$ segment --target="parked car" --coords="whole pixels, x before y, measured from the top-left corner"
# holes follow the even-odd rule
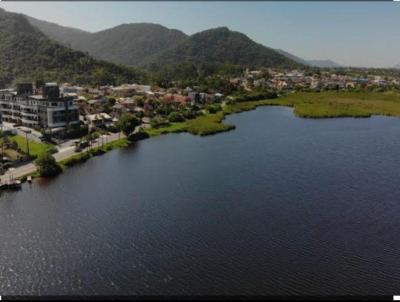
[[[75,148],[75,152],[79,152],[83,149],[89,146],[89,145],[88,141],[82,141],[77,143]]]

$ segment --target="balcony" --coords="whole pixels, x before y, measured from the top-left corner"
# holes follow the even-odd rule
[[[25,105],[21,104],[20,107],[22,109],[29,109],[36,110],[37,108],[37,106],[33,105]]]
[[[21,114],[22,116],[31,117],[37,117],[38,115],[38,113],[35,113],[22,111]]]
[[[22,117],[21,121],[23,124],[30,125],[37,125],[39,124],[37,120],[31,120],[23,118]]]

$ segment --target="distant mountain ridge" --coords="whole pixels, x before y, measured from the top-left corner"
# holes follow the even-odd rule
[[[91,33],[83,30],[69,27],[62,26],[52,22],[44,21],[25,15],[27,19],[33,26],[37,28],[48,37],[66,46],[70,47],[74,49],[83,41],[91,36]]]
[[[28,17],[29,21],[36,27],[53,40],[81,51],[87,52],[94,57],[116,63],[137,67],[155,67],[167,64],[178,64],[189,61],[198,64],[219,64],[224,63],[258,67],[301,67],[302,63],[296,62],[273,49],[255,42],[242,33],[232,31],[225,27],[207,30],[189,36],[178,30],[167,28],[161,25],[148,23],[124,24],[108,29],[94,33],[90,33],[71,28],[69,33],[66,27]]]
[[[276,49],[278,52],[295,61],[301,64],[302,64],[315,67],[326,68],[336,68],[341,67],[341,65],[331,60],[306,60],[294,55],[290,53],[280,49]]]
[[[288,58],[289,58],[298,63],[306,65],[309,65],[308,61],[303,59],[288,52],[281,49],[275,49],[276,51],[285,56]]]
[[[307,61],[309,65],[322,68],[336,68],[341,67],[341,65],[331,60],[327,59],[328,60],[309,60]]]

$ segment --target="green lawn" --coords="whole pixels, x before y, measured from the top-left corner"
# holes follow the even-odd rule
[[[36,157],[41,154],[45,152],[49,152],[52,153],[56,152],[56,149],[54,145],[49,144],[41,143],[31,140],[29,140],[29,151],[30,155]],[[8,138],[12,141],[15,141],[18,145],[19,148],[25,153],[27,153],[27,145],[25,137],[19,135],[15,135]]]

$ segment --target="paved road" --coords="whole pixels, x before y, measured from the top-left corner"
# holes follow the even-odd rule
[[[4,130],[8,129],[11,130],[15,130],[17,134],[24,137],[27,135],[28,139],[41,143],[42,142],[40,138],[42,137],[42,134],[40,132],[33,129],[21,126],[16,126],[15,124],[6,122],[2,122],[2,126]],[[26,134],[25,130],[29,130],[29,132],[30,133]]]
[[[0,176],[0,182],[6,182],[13,178],[19,178],[26,175],[36,172],[36,166],[32,163],[28,163],[28,164],[21,166],[17,168],[12,168],[8,170],[5,174]],[[59,150],[59,152],[52,154],[58,163],[59,162],[70,157],[81,153],[87,151],[88,147],[80,152],[75,152],[75,146],[68,146],[70,147],[65,147]],[[103,142],[104,144],[118,140],[120,138],[125,136],[121,133],[122,134],[116,133],[112,133],[103,137]],[[92,148],[96,147],[101,146],[102,142],[102,138],[98,138],[93,144],[92,142]]]

